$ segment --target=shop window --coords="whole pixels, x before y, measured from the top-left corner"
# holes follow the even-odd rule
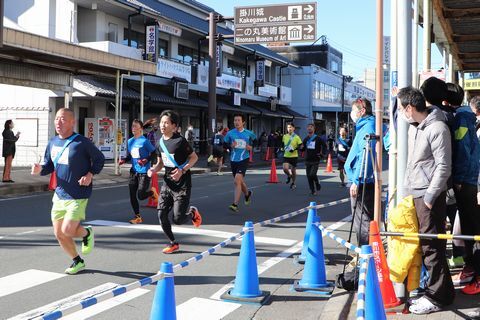
[[[245,77],[245,66],[242,64],[236,61],[231,60],[229,59],[228,61],[227,72],[238,77]]]

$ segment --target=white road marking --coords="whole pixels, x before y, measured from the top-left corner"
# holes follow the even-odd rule
[[[3,236],[0,236],[0,241],[1,239],[10,238],[16,236],[18,236],[28,234],[34,233],[42,230],[40,229],[35,229],[37,230],[33,230],[21,232],[7,235]]]
[[[178,320],[190,320],[207,319],[212,320],[223,319],[225,316],[234,311],[242,305],[234,303],[213,300],[195,297],[177,306],[176,311]]]
[[[67,276],[64,274],[56,273],[33,269],[32,269],[16,273],[11,275],[0,278],[0,297],[6,296],[47,282],[61,278]]]
[[[100,226],[106,226],[131,229],[152,231],[159,232],[163,232],[162,226],[158,225],[149,225],[147,224],[135,225],[123,222],[112,221],[106,220],[93,220],[85,222],[85,224],[95,225]],[[214,230],[202,229],[186,228],[184,227],[172,226],[172,231],[177,234],[182,234],[201,235],[218,238],[225,239],[229,238],[235,235],[235,233],[232,233]],[[290,246],[296,242],[296,240],[285,239],[266,237],[255,237],[255,241],[258,243],[262,243],[283,246]]]
[[[30,319],[41,316],[46,313],[51,312],[58,309],[77,304],[80,301],[98,294],[111,290],[120,285],[108,282],[101,285],[49,304],[27,312],[16,316],[7,320],[23,320]],[[92,316],[121,304],[149,292],[150,290],[138,288],[118,296],[85,309],[76,312],[61,319],[85,319]]]
[[[276,256],[265,261],[261,264],[257,266],[258,270],[258,274],[259,276],[270,268],[297,252],[302,251],[303,241],[300,241],[293,246],[280,253]],[[209,298],[215,300],[220,300],[220,296],[233,286],[233,281],[224,286]],[[327,230],[332,231],[337,229],[344,225],[344,224],[352,217],[348,216],[337,222],[328,227],[327,226]]]

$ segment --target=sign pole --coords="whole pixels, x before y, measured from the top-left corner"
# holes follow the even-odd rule
[[[210,141],[210,138],[215,134],[216,126],[216,80],[217,73],[216,62],[217,56],[216,39],[216,19],[213,12],[209,12],[209,35],[208,39],[209,43],[209,67],[208,98],[208,112],[207,135],[207,141]]]

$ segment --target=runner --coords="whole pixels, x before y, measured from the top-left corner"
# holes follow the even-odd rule
[[[94,174],[99,174],[104,165],[105,158],[95,145],[83,136],[73,132],[76,121],[72,109],[60,108],[56,114],[55,121],[55,127],[58,135],[51,139],[46,148],[43,164],[36,163],[32,165],[32,175],[39,175],[57,174],[57,184],[52,202],[51,217],[55,235],[60,245],[67,254],[73,259],[73,263],[64,272],[68,274],[75,274],[85,268],[85,263],[77,251],[74,238],[82,238],[82,254],[87,254],[91,252],[94,246],[94,235],[92,227],[84,227],[79,223],[85,219],[87,202],[92,192],[92,179]]]
[[[222,134],[223,130],[223,126],[220,126],[212,140],[212,155],[208,158],[208,162],[215,160],[216,163],[218,167],[217,171],[217,175],[222,175],[221,169],[222,169],[224,153],[224,135]]]
[[[291,181],[290,188],[295,190],[296,186],[295,182],[296,180],[296,168],[298,160],[298,149],[302,146],[302,141],[300,137],[295,133],[295,126],[292,122],[287,125],[287,133],[282,138],[284,149],[283,171],[287,176],[286,184],[289,184]]]
[[[150,177],[158,172],[165,166],[164,182],[161,187],[160,194],[158,201],[158,216],[164,232],[171,242],[167,247],[163,249],[163,253],[169,254],[179,250],[179,244],[175,239],[169,217],[169,213],[173,208],[173,223],[179,225],[183,224],[190,219],[195,227],[199,227],[202,222],[202,218],[197,208],[193,206],[189,206],[192,186],[190,170],[198,160],[198,157],[186,139],[177,132],[177,126],[180,120],[179,115],[171,110],[164,110],[160,116],[160,129],[163,135],[156,148],[157,158],[157,164],[148,170],[148,176]]]
[[[347,132],[345,128],[340,128],[339,133],[339,137],[338,137],[336,142],[337,146],[337,158],[339,174],[341,182],[341,186],[344,187],[346,186],[345,179],[345,171],[344,166],[349,152],[352,144],[351,140],[347,138]]]
[[[316,195],[317,191],[321,191],[321,185],[318,179],[317,173],[320,160],[321,159],[323,142],[315,133],[315,128],[314,124],[307,124],[307,132],[308,134],[303,141],[301,150],[305,152],[305,158],[306,172],[307,178],[311,192],[311,195]]]
[[[231,149],[231,170],[234,177],[234,183],[235,187],[234,194],[234,202],[229,207],[229,209],[235,212],[239,211],[238,206],[240,199],[241,193],[243,193],[245,198],[244,204],[249,205],[251,199],[252,191],[248,189],[244,179],[248,166],[250,152],[253,152],[253,147],[256,140],[256,137],[254,133],[244,128],[245,119],[243,114],[234,114],[234,123],[235,129],[230,130],[225,137],[224,144]]]
[[[147,176],[147,172],[150,167],[150,160],[154,155],[155,148],[152,144],[143,134],[143,124],[141,120],[136,119],[133,120],[131,128],[133,137],[128,140],[127,149],[127,156],[119,161],[119,165],[122,165],[126,162],[130,161],[132,164],[130,171],[129,187],[130,201],[134,214],[134,218],[128,221],[132,224],[138,224],[143,222],[140,212],[138,199],[144,200],[151,196],[156,200],[158,200],[158,194],[155,188],[150,189],[150,177]]]

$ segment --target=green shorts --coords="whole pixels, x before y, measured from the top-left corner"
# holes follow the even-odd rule
[[[86,214],[86,210],[88,199],[81,199],[63,200],[59,199],[55,193],[52,200],[51,217],[52,221],[57,221],[62,219],[74,221],[80,221],[85,220]]]

